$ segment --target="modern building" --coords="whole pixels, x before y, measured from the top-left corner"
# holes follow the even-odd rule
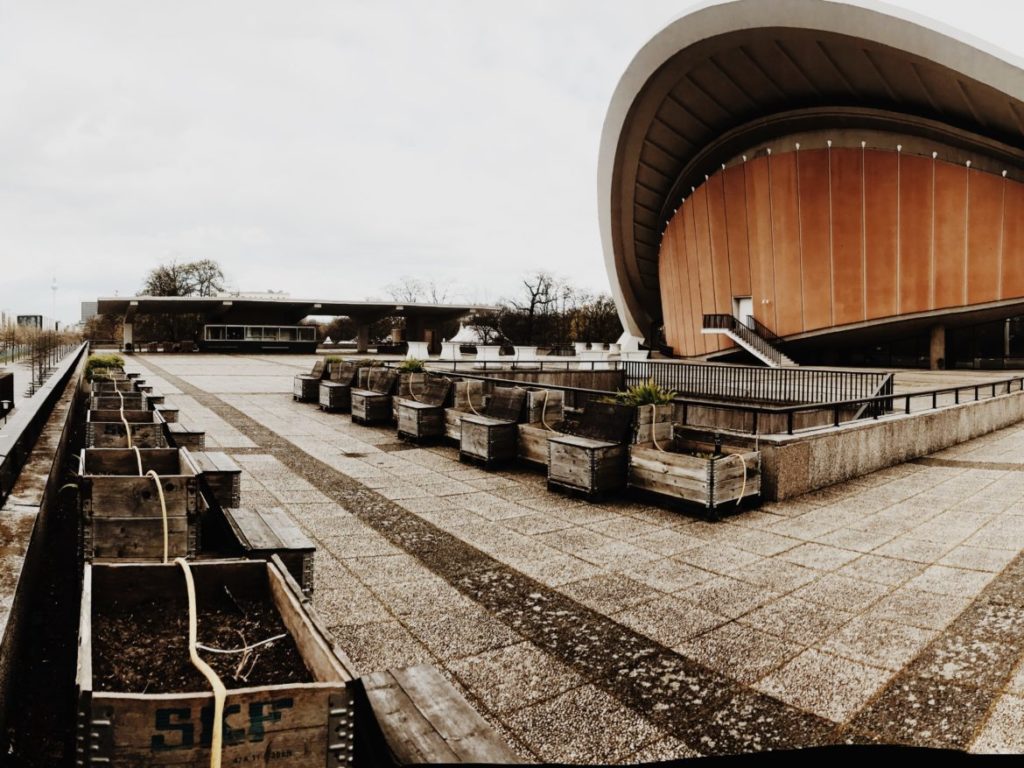
[[[625,330],[685,357],[720,355],[760,344],[753,333],[800,360],[878,362],[879,351],[937,366],[1013,356],[1008,319],[1024,313],[1024,62],[937,24],[890,7],[809,0],[742,0],[705,7],[671,23],[637,53],[614,93],[604,127],[599,160],[599,212],[606,264]]]

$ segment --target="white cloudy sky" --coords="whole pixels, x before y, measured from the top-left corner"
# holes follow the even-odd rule
[[[325,0],[175,0],[0,0],[0,309],[50,314],[52,277],[58,276],[57,317],[74,322],[81,299],[136,292],[149,268],[162,261],[213,257],[222,263],[233,288],[285,290],[298,297],[362,298],[386,296],[385,286],[407,273],[445,284],[452,300],[489,301],[510,294],[524,272],[543,267],[593,290],[607,290],[597,224],[596,167],[600,130],[611,93],[634,52],[666,23],[692,6],[688,0]],[[1018,53],[1020,19],[1008,19],[1005,0],[897,2]]]

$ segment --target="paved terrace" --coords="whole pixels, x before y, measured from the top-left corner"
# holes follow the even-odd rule
[[[436,664],[526,758],[562,762],[629,762],[838,742],[896,742],[987,751],[1024,751],[1024,559],[1024,426],[1007,429],[948,451],[715,524],[628,500],[592,505],[547,493],[542,473],[521,469],[489,473],[459,464],[453,447],[415,448],[398,441],[393,429],[361,427],[291,399],[291,376],[310,367],[313,357],[202,356],[135,356],[127,362],[180,407],[184,421],[206,429],[208,445],[228,451],[243,468],[243,503],[282,505],[318,544],[316,605],[360,671],[425,662]]]

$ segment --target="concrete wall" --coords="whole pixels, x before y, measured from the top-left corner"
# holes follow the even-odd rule
[[[1024,393],[1017,392],[989,399],[907,416],[889,417],[878,421],[870,420],[848,425],[819,434],[760,439],[759,446],[762,451],[762,491],[766,499],[777,500],[786,499],[932,453],[975,438],[1024,420]],[[744,439],[745,444],[753,444],[753,439]]]
[[[30,453],[6,502],[0,512],[0,541],[4,542],[0,554],[0,711],[0,754],[5,754],[6,727],[14,697],[10,695],[14,669],[20,654],[19,639],[28,616],[41,569],[48,565],[45,543],[48,539],[48,516],[46,512],[58,489],[70,437],[74,412],[87,355],[83,355]],[[74,563],[60,563],[64,567],[73,567]]]

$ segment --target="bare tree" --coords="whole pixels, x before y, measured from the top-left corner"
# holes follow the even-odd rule
[[[401,276],[398,281],[387,286],[385,289],[395,302],[416,303],[422,300],[426,291],[424,284],[417,279],[410,276]]]
[[[526,290],[526,296],[520,300],[512,299],[508,301],[515,310],[526,316],[526,332],[527,344],[532,344],[534,340],[537,316],[547,311],[558,300],[558,282],[550,273],[539,271],[523,280],[523,285]]]
[[[180,263],[173,259],[170,263],[160,265],[149,272],[142,290],[145,295],[160,296],[211,296],[223,290],[225,278],[222,269],[218,263],[208,258],[199,261]]]

